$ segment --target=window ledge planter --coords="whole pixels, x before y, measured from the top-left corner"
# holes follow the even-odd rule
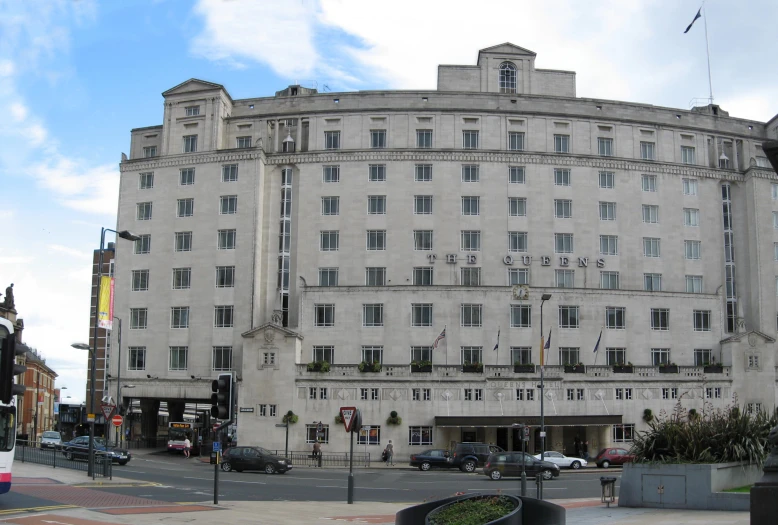
[[[577,364],[575,365],[564,365],[564,372],[567,373],[585,373],[585,366],[582,364]]]
[[[718,374],[723,373],[723,365],[705,365],[704,368],[704,373],[708,374],[709,373],[714,373]]]
[[[632,365],[613,365],[613,372],[616,373],[633,373],[634,369]]]
[[[670,364],[672,365],[661,365],[657,368],[659,368],[659,373],[667,374],[672,373],[679,373],[679,369],[678,365],[674,365]]]
[[[369,363],[362,361],[358,366],[359,371],[365,373],[376,373],[381,372],[381,362],[375,362]]]
[[[323,361],[319,362],[311,362],[307,364],[307,371],[312,372],[330,372],[330,363]]]
[[[425,361],[421,362],[411,362],[411,373],[428,373],[432,372],[432,363]]]
[[[462,373],[483,373],[483,363],[467,363],[462,366]]]
[[[535,370],[535,365],[531,364],[514,364],[514,373],[530,374],[534,374],[536,369]]]

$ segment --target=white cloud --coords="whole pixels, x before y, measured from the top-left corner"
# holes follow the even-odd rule
[[[52,244],[48,246],[50,250],[68,255],[72,257],[89,260],[92,256],[94,252],[85,251],[70,247],[57,244]]]
[[[25,120],[27,116],[28,111],[25,105],[19,102],[14,102],[9,106],[9,111],[12,117],[17,123]]]

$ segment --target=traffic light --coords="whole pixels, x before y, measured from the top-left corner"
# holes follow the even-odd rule
[[[15,396],[24,394],[26,389],[25,386],[15,384],[15,376],[22,374],[28,369],[25,366],[16,364],[16,356],[24,354],[24,350],[21,346],[17,347],[14,335],[10,332],[6,326],[0,324],[0,338],[1,342],[0,365],[0,403],[9,404]]]
[[[225,420],[231,420],[232,416],[234,384],[233,373],[225,373],[219,375],[218,379],[212,381],[212,391],[211,400],[212,404],[211,411],[211,416],[216,419]]]

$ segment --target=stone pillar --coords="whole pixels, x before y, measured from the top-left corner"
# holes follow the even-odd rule
[[[141,432],[142,436],[145,440],[144,446],[152,447],[156,447],[157,425],[160,403],[158,400],[146,399],[140,399],[141,417]]]
[[[169,421],[181,422],[184,421],[185,403],[184,401],[168,401],[167,405],[168,407]]]

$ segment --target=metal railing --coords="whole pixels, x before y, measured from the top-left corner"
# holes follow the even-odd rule
[[[323,452],[321,455],[321,467],[349,467],[349,454],[346,452]],[[313,456],[312,451],[289,451],[287,456],[291,461],[293,466],[298,466],[315,467],[319,466],[319,459]],[[369,467],[371,460],[370,453],[357,453],[355,452],[353,456],[353,465],[356,467]],[[284,450],[271,450],[270,452],[279,457],[284,457]]]
[[[66,455],[66,451],[59,445],[46,447],[42,447],[39,441],[25,441],[17,440],[15,449],[14,460],[18,461],[43,465],[55,468],[63,468],[88,472],[88,453],[74,455],[70,453],[70,460]],[[92,479],[99,477],[112,479],[112,457],[101,451],[95,451],[95,467],[93,471]]]

